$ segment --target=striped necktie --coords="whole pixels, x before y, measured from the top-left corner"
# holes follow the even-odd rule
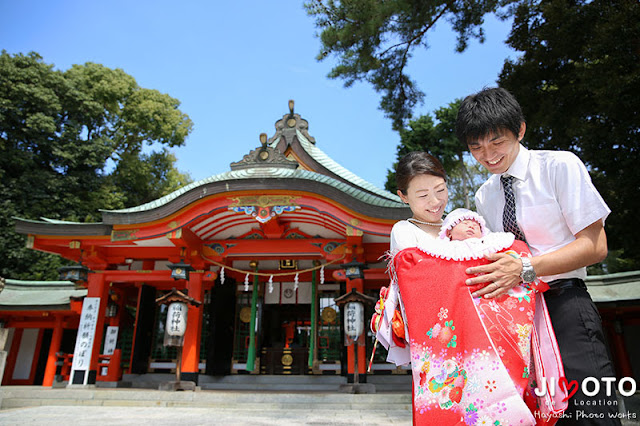
[[[505,196],[505,204],[503,214],[503,228],[505,232],[511,232],[515,235],[516,239],[526,242],[524,234],[519,227],[516,220],[516,208],[515,197],[513,189],[513,176],[506,175],[502,175],[500,179],[502,184]]]

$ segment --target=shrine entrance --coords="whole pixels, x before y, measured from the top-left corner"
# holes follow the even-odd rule
[[[339,282],[331,281],[314,283],[309,281],[291,282],[268,282],[264,281],[259,286],[255,312],[255,340],[257,360],[256,370],[248,374],[277,375],[342,374],[343,370],[344,346],[342,336],[340,311],[334,300],[342,293]],[[247,374],[246,364],[249,358],[251,331],[251,315],[252,285],[237,283],[236,288],[235,322],[232,367],[231,374]]]
[[[308,355],[311,337],[310,304],[286,305],[269,304],[264,306],[263,315],[263,331],[264,329],[260,374],[292,374],[299,375],[308,373]]]

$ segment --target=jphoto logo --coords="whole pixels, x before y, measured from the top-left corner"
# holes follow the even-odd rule
[[[537,386],[534,390],[535,394],[540,397],[548,394],[555,397],[556,388],[566,391],[568,395],[562,400],[565,401],[569,399],[580,389],[585,396],[592,397],[599,394],[602,386],[604,386],[606,395],[610,396],[614,395],[614,389],[616,389],[620,395],[627,397],[635,394],[637,386],[635,380],[630,377],[625,377],[617,381],[616,377],[603,377],[599,379],[592,377],[586,377],[580,385],[576,380],[568,381],[566,377],[555,378],[553,377],[542,377]]]
[[[564,377],[557,378],[551,377],[542,377],[534,391],[539,398],[548,394],[554,398],[557,390],[566,391],[567,395],[563,398],[563,402],[568,400],[580,389],[585,396],[594,397],[599,394],[603,388],[607,397],[614,396],[615,389],[623,397],[628,397],[634,394],[637,388],[635,380],[630,377],[624,377],[618,381],[616,377],[603,377],[599,379],[592,377],[587,377],[580,383],[576,380],[569,381]],[[618,399],[607,398],[581,399],[573,401],[573,409],[558,413],[541,414],[536,413],[536,417],[542,417],[546,420],[552,417],[559,418],[566,418],[578,420],[585,419],[599,419],[612,418],[637,420],[638,413],[627,411],[618,411]],[[616,406],[614,411],[593,411],[594,406]]]

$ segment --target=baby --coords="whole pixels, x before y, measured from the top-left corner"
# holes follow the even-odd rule
[[[489,233],[484,220],[480,215],[470,210],[462,208],[458,208],[449,214],[444,221],[439,234],[439,238],[444,239],[448,239],[451,241],[462,241],[471,238],[476,238],[481,239]]]
[[[505,232],[491,232],[486,225],[485,220],[478,214],[468,209],[458,208],[449,213],[444,220],[439,232],[438,237],[427,245],[420,247],[423,251],[434,256],[452,260],[479,259],[487,255],[501,251],[516,257],[520,257],[520,251],[528,251],[525,244],[514,244],[514,234]]]

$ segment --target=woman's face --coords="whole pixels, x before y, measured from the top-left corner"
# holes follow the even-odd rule
[[[446,206],[448,202],[448,191],[445,180],[441,177],[425,174],[413,177],[410,181],[405,195],[400,191],[397,192],[403,202],[408,203],[413,213],[414,218],[422,221],[431,222],[437,222],[441,221]]]

